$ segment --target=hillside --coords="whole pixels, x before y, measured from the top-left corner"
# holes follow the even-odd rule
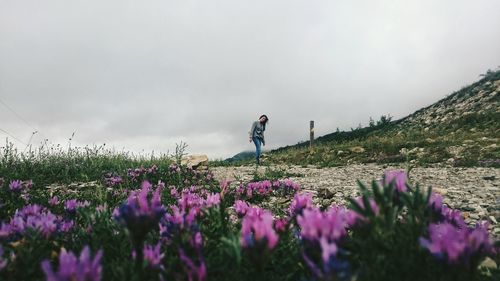
[[[376,122],[372,120],[369,126],[348,131],[339,131],[319,137],[315,141],[314,149],[309,149],[309,143],[305,141],[298,144],[279,148],[268,153],[268,163],[284,163],[304,165],[335,166],[356,163],[391,163],[406,162],[418,165],[424,165],[440,163],[456,166],[489,166],[500,167],[500,150],[499,146],[500,132],[500,71],[488,71],[480,80],[449,95],[428,107],[419,110],[401,119],[392,121],[390,116],[383,116]]]

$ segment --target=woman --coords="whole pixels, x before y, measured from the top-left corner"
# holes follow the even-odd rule
[[[264,133],[266,125],[269,119],[266,115],[261,115],[258,121],[253,122],[251,129],[249,132],[249,141],[251,142],[253,141],[255,145],[256,149],[256,164],[260,164],[261,145],[265,145]]]

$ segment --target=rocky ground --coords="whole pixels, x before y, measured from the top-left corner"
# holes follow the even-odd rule
[[[438,168],[413,168],[410,173],[410,180],[414,183],[418,182],[422,187],[432,186],[435,191],[443,195],[445,203],[451,207],[462,211],[466,222],[473,224],[480,220],[486,220],[490,222],[490,231],[496,237],[500,239],[500,168],[472,168],[440,167]],[[359,195],[356,179],[369,184],[373,179],[380,179],[385,170],[403,168],[405,167],[370,164],[364,165],[352,165],[340,167],[326,168],[291,166],[272,166],[267,169],[285,172],[292,175],[289,178],[300,184],[303,191],[309,191],[314,194],[315,200],[318,204],[327,205],[331,203],[346,204],[349,197],[355,197]],[[230,180],[236,183],[240,181],[247,182],[253,179],[255,173],[264,174],[267,167],[260,167],[256,170],[255,166],[242,166],[240,167],[216,167],[211,169],[218,180]]]

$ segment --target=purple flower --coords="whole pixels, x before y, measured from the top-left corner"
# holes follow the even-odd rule
[[[336,254],[337,246],[333,245],[339,241],[347,235],[347,229],[349,226],[349,217],[350,211],[342,207],[331,207],[323,212],[315,208],[305,209],[302,214],[297,217],[297,222],[302,232],[300,232],[302,239],[306,240],[314,244],[319,244],[324,262],[328,262],[329,257]]]
[[[256,246],[260,248],[259,245],[265,245],[271,251],[276,245],[278,241],[278,236],[273,228],[274,222],[272,214],[270,211],[256,207],[248,210],[245,216],[242,221],[242,225],[240,241],[241,245],[245,248],[251,248]]]
[[[65,204],[64,209],[68,212],[73,213],[75,212],[77,208],[86,207],[90,205],[90,202],[86,201],[79,201],[75,199],[69,199],[71,200],[66,200],[64,206]]]
[[[408,177],[405,171],[403,170],[393,170],[391,171],[387,171],[384,173],[383,180],[383,184],[386,185],[393,184],[397,193],[407,192],[407,181]]]
[[[250,207],[248,203],[245,201],[240,200],[236,200],[234,206],[236,212],[239,217],[244,217],[247,212],[247,211]]]
[[[202,256],[200,252],[198,252],[198,257],[199,261],[197,265],[194,260],[186,255],[185,251],[181,248],[179,248],[179,255],[181,260],[184,264],[184,269],[188,276],[188,280],[191,281],[197,280],[199,281],[206,280],[207,276],[206,266]]]
[[[57,196],[55,196],[48,200],[49,205],[54,206],[58,205],[59,204],[59,200]]]
[[[4,251],[2,246],[0,244],[0,271],[1,271],[5,268],[7,264],[7,260],[3,258]]]
[[[433,192],[429,200],[428,205],[429,207],[437,217],[437,222],[445,222],[450,223],[459,228],[466,228],[467,226],[460,211],[452,209],[447,206],[443,204],[443,200],[442,196],[438,194]]]
[[[286,218],[282,218],[280,219],[275,220],[274,225],[275,230],[279,233],[285,233],[289,225],[289,220]]]
[[[126,225],[131,234],[134,244],[141,243],[148,232],[158,225],[158,223],[165,212],[165,209],[161,203],[160,188],[158,188],[151,194],[152,185],[147,181],[143,181],[141,191],[133,191],[126,201],[118,210],[113,212],[116,219]]]
[[[39,205],[29,205],[17,211],[11,219],[8,225],[2,224],[0,231],[0,237],[8,237],[11,235],[17,234],[22,235],[28,230],[36,230],[47,238],[54,233],[58,231],[67,232],[72,226],[72,221],[67,222]]]
[[[121,177],[117,175],[109,175],[105,177],[105,182],[106,186],[111,187],[121,184],[123,181],[122,177]]]
[[[18,180],[12,180],[9,185],[9,189],[14,192],[19,192],[23,189],[23,185],[22,181]]]
[[[85,246],[81,253],[79,259],[71,252],[68,253],[63,247],[59,256],[59,270],[54,272],[48,260],[44,260],[41,265],[46,277],[46,281],[97,281],[101,280],[102,270],[101,262],[102,254],[102,250],[99,250],[93,259],[90,255],[90,250],[88,246]]]
[[[303,193],[301,194],[297,194],[295,195],[291,204],[289,208],[289,213],[291,217],[296,217],[296,216],[301,214],[304,209],[310,208],[313,206],[312,195],[311,193]]]
[[[432,224],[428,226],[429,235],[429,239],[422,237],[420,239],[420,243],[424,248],[428,249],[430,253],[439,258],[446,261],[450,264],[460,264],[469,267],[472,259],[481,258],[487,256],[491,256],[495,254],[495,250],[488,236],[487,224],[477,224],[475,228],[460,228],[450,223],[446,222],[441,224]]]
[[[155,245],[156,246],[149,245],[145,245],[143,249],[143,255],[144,259],[148,264],[150,267],[155,268],[164,269],[163,264],[162,266],[161,261],[165,255],[161,253],[161,244],[160,242]],[[136,254],[133,250],[132,255],[134,259],[136,258]]]

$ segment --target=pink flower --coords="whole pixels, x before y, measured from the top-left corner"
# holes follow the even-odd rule
[[[273,228],[274,222],[273,218],[272,213],[264,209],[262,209],[255,207],[257,208],[250,208],[247,212],[245,216],[242,221],[242,225],[240,241],[241,245],[245,248],[251,248],[255,246],[265,244],[270,251],[276,246],[278,240],[278,236]]]
[[[405,171],[403,170],[393,170],[391,171],[387,171],[384,173],[383,180],[383,184],[385,185],[394,184],[395,189],[397,193],[407,192],[407,181],[408,177]]]
[[[302,214],[303,210],[309,208],[313,207],[312,194],[310,193],[300,193],[302,194],[297,194],[295,195],[291,204],[289,208],[289,212],[290,216],[294,217],[298,215]]]

